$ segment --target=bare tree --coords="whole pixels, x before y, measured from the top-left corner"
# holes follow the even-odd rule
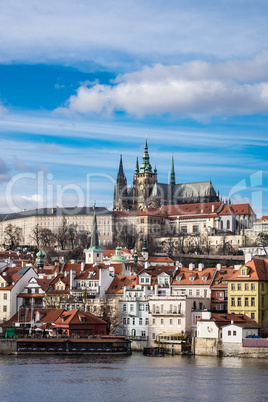
[[[50,229],[46,228],[41,228],[43,229],[39,229],[40,242],[42,246],[50,247],[55,244],[55,238],[52,231]]]
[[[67,227],[67,231],[68,239],[70,243],[71,249],[74,249],[75,245],[75,243],[77,236],[78,232],[77,231],[77,225],[72,224],[68,226]]]
[[[59,245],[60,245],[62,250],[64,250],[68,242],[68,229],[67,222],[65,216],[64,218],[63,216],[61,225],[59,226],[53,234]]]
[[[234,249],[231,244],[231,243],[226,240],[226,236],[224,235],[223,234],[221,241],[221,243],[219,249],[219,254],[226,255],[230,255],[234,254]]]
[[[39,228],[39,224],[37,224],[32,230],[31,235],[30,233],[30,237],[34,242],[37,247],[38,249],[39,247],[41,242],[40,231],[43,230]]]
[[[257,237],[256,241],[258,245],[262,247],[265,253],[266,254],[267,254],[268,240],[268,234],[263,232],[260,232]]]
[[[78,246],[84,249],[88,248],[90,245],[91,240],[91,236],[89,232],[85,231],[80,231],[82,232],[78,232],[76,238],[76,242]]]
[[[4,231],[4,240],[5,244],[8,244],[11,250],[12,249],[13,250],[18,247],[18,246],[22,241],[22,229],[14,225],[10,224],[8,224]]]

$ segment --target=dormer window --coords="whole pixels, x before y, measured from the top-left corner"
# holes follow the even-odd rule
[[[207,278],[207,276],[203,276],[202,279],[202,281],[207,281],[208,276]]]
[[[179,281],[181,281],[182,277],[181,275],[179,276],[177,276],[176,280]]]
[[[241,272],[242,275],[246,275],[246,270],[244,269],[242,269]]]
[[[80,318],[80,322],[84,323],[85,321],[85,317],[78,317]]]
[[[194,281],[195,277],[196,276],[192,276],[188,279],[190,279],[190,281]]]

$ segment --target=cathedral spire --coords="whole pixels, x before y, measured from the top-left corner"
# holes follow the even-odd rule
[[[148,151],[147,137],[146,136],[145,142],[143,158],[143,162],[140,168],[140,173],[152,173],[152,168],[150,163],[150,159]]]
[[[122,155],[121,153],[120,157],[120,161],[119,165],[118,176],[124,176],[123,166]]]
[[[171,186],[175,186],[175,177],[174,162],[174,158],[172,154],[172,162],[171,166],[170,179],[170,184]]]
[[[134,173],[137,174],[139,174],[139,167],[138,156],[136,160],[136,165]]]

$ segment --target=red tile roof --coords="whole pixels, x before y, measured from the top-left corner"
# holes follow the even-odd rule
[[[201,271],[198,271],[198,268],[194,268],[193,270],[189,270],[188,268],[180,268],[177,273],[172,283],[172,285],[189,285],[193,286],[198,285],[208,285],[210,284],[216,269],[217,268],[205,268]],[[194,280],[190,280],[191,277],[194,277]],[[204,281],[203,278],[207,278]],[[178,279],[181,278],[180,280]]]
[[[230,278],[229,280],[232,281],[236,280],[243,281],[267,281],[268,279],[268,259],[254,258],[249,262],[245,264],[245,266],[250,268],[248,273],[249,277],[250,278],[241,276],[241,272],[240,269],[236,271],[235,272]]]
[[[106,292],[108,294],[123,294],[124,290],[124,286],[135,287],[138,283],[138,277],[135,275],[118,275],[114,277],[114,279]]]

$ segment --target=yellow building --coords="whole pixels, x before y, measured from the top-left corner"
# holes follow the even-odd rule
[[[261,325],[266,311],[268,310],[268,260],[266,259],[253,258],[250,262],[247,263],[234,273],[234,274],[228,281],[228,313],[244,314],[258,322]]]

